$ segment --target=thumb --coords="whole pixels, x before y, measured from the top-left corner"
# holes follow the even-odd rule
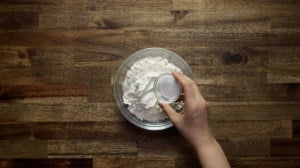
[[[176,125],[176,124],[179,120],[180,118],[178,117],[180,117],[178,113],[168,104],[166,103],[158,102],[158,103],[163,110],[172,122]]]

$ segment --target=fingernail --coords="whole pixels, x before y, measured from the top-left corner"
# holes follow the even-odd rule
[[[175,70],[171,73],[174,75],[174,74],[178,74],[180,72]]]
[[[166,103],[160,101],[158,101],[158,105],[162,106]]]

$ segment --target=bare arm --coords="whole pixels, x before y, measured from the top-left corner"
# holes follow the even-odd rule
[[[161,103],[160,104],[163,109],[170,119],[181,133],[191,144],[196,150],[199,160],[204,168],[229,168],[230,166],[226,157],[222,149],[216,140],[213,136],[209,128],[208,121],[208,105],[194,81],[183,74],[177,72],[173,72],[174,76],[183,87],[184,95],[185,106],[184,111],[180,113],[176,113],[169,104]]]

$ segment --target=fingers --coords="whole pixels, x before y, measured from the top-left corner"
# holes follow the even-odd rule
[[[179,95],[181,96],[175,101],[177,102],[181,101],[185,101],[184,96],[184,94]]]
[[[188,87],[189,82],[193,81],[192,80],[184,75],[183,73],[175,71],[172,72],[173,75],[176,79],[182,86],[184,89],[184,87]]]
[[[158,102],[158,103],[163,110],[172,122],[176,125],[180,118],[179,114],[176,112],[175,111],[170,105],[166,103]]]
[[[183,74],[179,72],[174,71],[172,74],[181,85],[183,88],[185,99],[186,100],[195,99],[195,87],[198,87],[193,85],[195,85],[195,82],[191,79]]]

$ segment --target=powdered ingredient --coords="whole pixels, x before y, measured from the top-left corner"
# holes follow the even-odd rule
[[[167,117],[158,105],[157,103],[157,99],[154,92],[151,92],[151,88],[153,88],[154,83],[153,79],[164,73],[170,73],[175,70],[181,72],[181,70],[173,64],[168,61],[168,59],[160,57],[151,57],[145,58],[140,60],[133,64],[127,72],[125,79],[122,84],[123,92],[123,98],[124,104],[128,104],[128,110],[138,118],[141,120],[145,120],[153,122],[157,122],[163,120]]]

